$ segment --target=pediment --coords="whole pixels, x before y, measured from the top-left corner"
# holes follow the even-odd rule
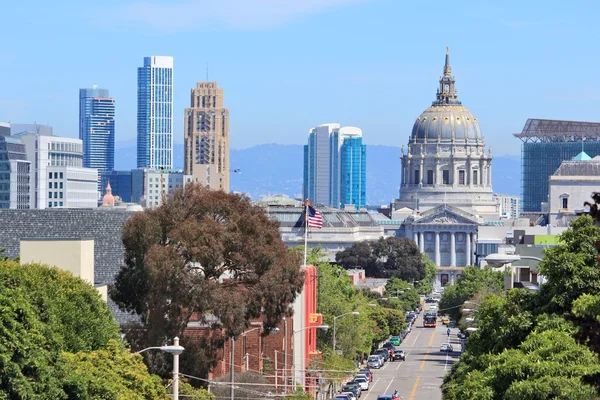
[[[476,216],[462,211],[455,210],[449,206],[441,206],[436,208],[429,210],[418,219],[413,222],[414,225],[421,225],[425,224],[432,225],[451,225],[458,224],[462,225],[466,224],[471,225],[478,225],[477,218]]]

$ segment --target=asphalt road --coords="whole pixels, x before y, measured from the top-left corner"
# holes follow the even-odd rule
[[[438,322],[437,328],[423,328],[422,312],[414,324],[411,332],[405,339],[399,348],[404,350],[406,355],[406,361],[387,362],[380,370],[373,370],[374,378],[368,391],[362,393],[361,400],[376,400],[378,395],[387,394],[392,394],[396,389],[404,400],[438,400],[442,399],[440,387],[444,376],[450,369],[452,365],[459,357],[460,345],[457,337],[458,329],[452,329],[449,341],[446,331],[447,327]],[[454,353],[440,353],[440,344],[449,342],[453,345]]]

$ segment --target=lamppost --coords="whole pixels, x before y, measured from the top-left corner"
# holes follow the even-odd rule
[[[175,336],[174,341],[174,345],[167,345],[156,347],[149,347],[141,350],[136,353],[140,354],[149,350],[159,350],[173,355],[173,380],[172,384],[173,390],[173,400],[179,400],[179,387],[178,383],[179,369],[179,355],[184,351],[184,347],[179,345],[179,338]]]
[[[231,368],[231,372],[230,370],[231,375],[230,379],[231,385],[231,390],[230,392],[231,400],[234,400],[234,385],[235,377],[234,379],[235,371],[235,365],[234,361],[235,351],[235,337],[232,336],[230,339],[230,348]],[[262,328],[262,326],[257,327],[244,332],[237,336],[243,336],[247,334]],[[268,333],[273,333],[278,331],[278,328],[274,328]]]
[[[498,268],[503,266],[506,264],[518,261],[524,259],[530,260],[534,260],[540,262],[543,260],[537,257],[513,254],[504,254],[494,253],[487,255],[484,259],[490,266]]]
[[[334,317],[333,322],[334,320],[333,333],[333,350],[335,354],[336,348],[336,322],[338,318],[349,315],[358,316],[360,313],[356,311],[352,312],[350,312],[340,315]]]
[[[462,304],[467,305],[471,304],[473,305],[480,306],[480,304],[472,301],[464,301],[464,303]]]
[[[329,328],[329,326],[327,325],[319,325],[317,326],[308,326],[292,332],[293,338],[298,333],[308,329],[318,329],[326,332]],[[295,365],[296,367],[295,360],[295,351],[292,355],[293,373],[294,379],[295,381],[295,371],[296,373]],[[302,345],[301,347],[303,352],[304,350],[304,346]]]

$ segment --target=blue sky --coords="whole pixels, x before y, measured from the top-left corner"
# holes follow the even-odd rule
[[[520,131],[528,117],[598,121],[600,82],[598,78],[600,31],[597,18],[600,8],[596,1],[545,1],[459,2],[380,0],[194,0],[149,1],[105,0],[98,2],[66,0],[54,2],[25,0],[2,4],[0,66],[0,121],[50,123],[59,135],[78,136],[78,89],[96,84],[109,89],[117,104],[117,142],[136,138],[136,70],[145,55],[169,55],[175,58],[175,142],[183,142],[183,111],[189,101],[189,91],[198,80],[205,80],[207,62],[210,80],[217,80],[224,89],[231,116],[231,147],[244,148],[263,143],[303,144],[310,127],[332,121],[363,128],[365,143],[399,146],[407,141],[415,118],[432,102],[443,65],[445,46],[450,45],[452,65],[460,98],[479,120],[487,142],[496,154],[519,154],[520,144],[511,134]]]

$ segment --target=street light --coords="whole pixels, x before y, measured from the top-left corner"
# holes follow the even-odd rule
[[[468,327],[466,330],[467,332],[472,333],[478,330],[478,328],[474,327]]]
[[[336,348],[336,322],[338,318],[349,315],[358,316],[360,313],[357,311],[353,311],[355,312],[350,312],[337,316],[334,317],[333,336],[333,350],[335,354]]]
[[[174,341],[174,345],[167,345],[156,347],[149,347],[141,350],[136,353],[140,354],[149,350],[159,350],[163,352],[169,353],[173,355],[173,380],[172,384],[173,388],[173,399],[178,400],[179,396],[179,387],[178,383],[179,369],[179,355],[186,349],[179,345],[179,338],[175,336]]]
[[[488,265],[498,268],[510,263],[522,260],[522,259],[533,260],[540,262],[543,260],[537,257],[513,254],[504,254],[494,253],[490,254],[484,258]]]
[[[478,310],[468,308],[464,308],[463,307],[462,312],[469,313],[471,313],[476,311]]]
[[[475,319],[471,317],[467,317],[466,319],[465,317],[465,321],[468,323],[471,323],[475,321]]]
[[[468,305],[467,304],[477,305],[475,306],[480,306],[480,304],[478,303],[476,303],[472,301],[466,301],[462,304]]]

